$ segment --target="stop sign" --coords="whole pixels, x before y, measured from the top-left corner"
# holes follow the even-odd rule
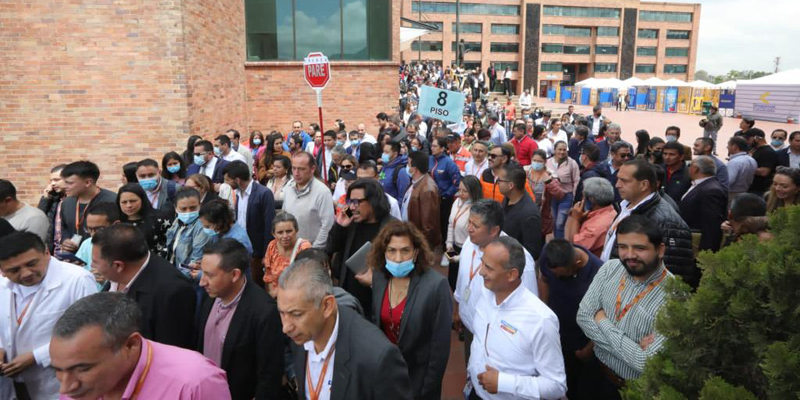
[[[312,88],[321,90],[326,86],[330,79],[330,64],[328,58],[320,52],[309,53],[304,60],[304,76],[306,81]]]

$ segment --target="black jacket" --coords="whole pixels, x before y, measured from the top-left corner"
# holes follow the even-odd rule
[[[611,184],[614,190],[614,197],[615,195],[614,203],[619,204],[622,199],[616,186],[617,180],[618,180],[617,176],[619,168],[612,172],[610,161],[602,162],[601,161],[600,166],[601,174],[607,178]]]
[[[247,233],[253,248],[253,258],[261,259],[264,257],[268,244],[273,240],[272,229],[272,223],[275,213],[274,197],[271,191],[257,182],[253,181],[250,196],[249,194],[246,215],[246,219]],[[238,203],[235,211],[238,216]]]
[[[338,307],[338,329],[333,366],[330,400],[378,400],[412,399],[413,394],[406,364],[398,347],[390,343],[381,331],[350,308]],[[301,346],[294,344],[292,348],[295,372],[298,380],[298,394],[300,399],[305,399],[307,387],[306,378],[306,369],[307,351]]]
[[[676,171],[670,175],[666,167],[665,168],[666,178],[664,182],[664,191],[669,196],[678,204],[681,200],[681,199],[691,186],[691,180],[688,173],[688,169],[685,164],[681,164],[681,167]]]
[[[662,230],[663,240],[666,247],[663,261],[668,270],[674,274],[680,276],[693,287],[698,287],[700,272],[696,266],[692,246],[692,237],[689,227],[680,216],[659,194],[655,194],[653,198],[636,208],[631,214],[636,215],[643,215],[654,220]],[[611,258],[618,258],[618,254],[616,244],[612,250]]]
[[[726,220],[728,198],[727,193],[716,179],[713,177],[702,182],[686,194],[680,203],[681,216],[687,223],[692,230],[701,232],[701,238],[699,250],[711,250],[715,252],[719,250],[722,239],[721,224]]]
[[[140,333],[146,338],[160,343],[176,346],[191,350],[195,349],[195,334],[194,327],[197,298],[193,284],[172,265],[161,257],[151,253],[148,264],[128,289],[126,295],[137,303],[142,313]],[[101,291],[108,291],[111,283],[107,282]]]
[[[46,214],[49,222],[47,247],[52,255],[54,251],[54,241],[55,227],[56,213],[58,209],[58,203],[65,197],[56,195],[49,195],[41,197],[37,207]]]
[[[284,360],[284,339],[281,322],[275,301],[264,291],[251,282],[247,281],[225,337],[222,352],[221,368],[225,370],[233,400],[268,399],[278,399],[281,392]],[[198,331],[197,351],[204,353],[204,331],[215,300],[205,295],[201,307]]]
[[[606,175],[603,165],[607,161],[598,161],[595,165],[590,168],[583,170],[580,175],[580,180],[575,192],[574,198],[574,202],[580,201],[583,197],[583,184],[587,179],[595,177],[601,177],[609,180],[609,176]]]

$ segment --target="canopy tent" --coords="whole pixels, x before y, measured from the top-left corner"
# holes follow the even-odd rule
[[[700,80],[696,80],[691,82],[687,85],[693,88],[700,88],[704,89],[708,88],[710,89],[717,88],[717,86],[708,82]]]
[[[421,28],[401,27],[400,30],[401,51],[410,49],[412,42],[419,37],[426,34],[430,32],[430,30]]]
[[[738,82],[745,82],[743,81],[732,80],[724,82],[723,82],[714,86],[717,88],[723,90],[735,90]]]
[[[689,85],[685,82],[675,78],[671,78],[663,82],[663,86],[676,87],[680,87],[687,86]]]
[[[800,118],[800,69],[793,69],[747,81],[738,81],[736,88],[736,100],[735,109],[737,114],[756,119],[783,122],[790,121],[797,122]]]
[[[641,78],[632,77],[622,81],[623,88],[624,87],[629,87],[642,86],[644,82]]]
[[[642,82],[642,86],[664,86],[664,81],[656,77],[652,77],[647,79]]]

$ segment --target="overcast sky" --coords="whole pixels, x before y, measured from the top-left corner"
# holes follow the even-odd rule
[[[800,0],[669,0],[680,2],[701,4],[700,34],[699,39],[697,69],[706,71],[713,75],[723,74],[733,69],[740,70],[774,71],[774,57],[781,56],[780,71],[800,67],[800,18]]]

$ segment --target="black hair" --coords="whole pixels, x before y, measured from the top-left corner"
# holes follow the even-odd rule
[[[248,270],[251,258],[248,254],[244,245],[235,239],[228,238],[224,238],[216,242],[205,247],[203,253],[205,255],[216,255],[220,256],[220,261],[218,267],[227,272],[231,272],[235,269],[238,269],[242,272]]]
[[[728,144],[730,145],[734,145],[741,151],[747,151],[749,147],[745,138],[740,136],[735,136],[730,139],[729,140]]]
[[[120,220],[120,214],[119,206],[116,204],[105,202],[94,205],[87,211],[87,215],[101,215],[105,217],[111,224]]]
[[[199,213],[199,217],[206,219],[210,223],[216,226],[219,231],[224,234],[228,232],[235,222],[235,218],[232,211],[225,200],[217,198],[201,206]]]
[[[525,132],[527,128],[525,124],[521,123],[518,123],[513,126],[513,130],[520,130],[524,133]]]
[[[212,152],[213,150],[213,145],[210,141],[204,140],[197,140],[199,141],[195,142],[195,147],[202,147],[204,152]],[[194,150],[195,149],[191,150],[194,151]]]
[[[702,146],[703,148],[708,147],[711,149],[715,148],[714,147],[714,143],[715,143],[713,139],[709,137],[705,137],[701,138],[695,139],[702,142]]]
[[[504,170],[506,175],[506,180],[513,184],[514,184],[515,190],[521,191],[525,191],[525,184],[527,180],[526,174],[523,168],[519,165],[515,163],[509,163],[504,166]]]
[[[669,150],[673,150],[677,151],[678,155],[681,156],[684,154],[684,149],[683,145],[676,141],[672,141],[674,142],[669,142],[664,145],[663,151]]]
[[[185,153],[183,154],[187,155],[190,159],[187,160],[183,160],[187,163],[191,163],[191,157],[193,156],[194,148],[197,142],[203,139],[202,138],[202,137],[198,135],[193,135],[188,138],[187,143],[187,149]]]
[[[592,162],[596,162],[599,160],[600,154],[598,147],[592,143],[585,143],[581,148],[582,154],[586,156],[588,160]]]
[[[45,246],[41,238],[37,235],[33,233],[25,231],[16,231],[3,237],[3,244],[0,248],[0,260],[7,260],[24,253],[32,249],[39,253],[45,253]]]
[[[474,202],[483,198],[483,192],[482,187],[480,181],[476,176],[472,175],[467,175],[462,178],[461,182],[465,187],[469,196],[470,200]]]
[[[66,167],[66,164],[60,164],[51,168],[50,173],[54,173],[58,172],[62,170]]]
[[[323,250],[314,248],[308,248],[297,253],[295,258],[295,262],[298,262],[302,260],[312,260],[317,262],[321,265],[327,268],[330,268],[330,260],[328,255]]]
[[[376,162],[372,160],[367,160],[359,164],[357,170],[358,170],[362,169],[367,170],[367,169],[372,170],[375,176],[378,176],[379,174]]]
[[[481,216],[482,221],[490,230],[495,227],[499,227],[502,232],[505,215],[501,205],[492,199],[481,199],[473,202],[473,205],[471,206],[470,213],[474,213]]]
[[[657,144],[665,143],[665,141],[659,137],[654,137],[650,139],[648,143],[648,146],[651,147],[655,146]]]
[[[448,148],[447,147],[447,139],[444,137],[436,137],[431,141],[437,143],[439,147],[441,147],[444,149]]]
[[[389,118],[387,114],[383,112],[381,112],[376,115],[376,119],[383,120],[388,120],[388,118]]]
[[[170,180],[176,175],[182,179],[186,179],[186,164],[182,157],[176,152],[172,151],[165,154],[162,159],[162,169],[161,176],[166,179]],[[174,174],[168,171],[167,167],[168,163],[173,160],[179,161],[180,167],[178,172]]]
[[[395,152],[399,154],[400,154],[401,148],[400,142],[395,140],[391,140],[387,143],[390,147],[391,145],[391,151]]]
[[[730,219],[736,221],[740,221],[748,217],[757,217],[766,216],[767,210],[766,202],[763,197],[750,193],[742,193],[733,200],[730,210]]]
[[[287,170],[287,174],[291,174],[292,167],[291,160],[289,157],[282,155],[276,155],[273,160],[273,165],[276,161],[277,162],[281,163],[283,167]]]
[[[230,138],[226,135],[219,135],[214,139],[220,142],[220,145],[224,145],[229,147],[231,146],[231,142]]]
[[[800,135],[800,131],[793,131],[789,136],[789,141],[795,140],[794,139],[794,137]]]
[[[386,216],[390,214],[390,207],[381,183],[372,179],[365,179],[361,178],[354,181],[347,189],[347,199],[349,199],[353,190],[358,189],[364,190],[366,200],[371,206],[377,222],[383,220]]]
[[[643,159],[638,158],[625,162],[623,165],[636,167],[636,170],[633,174],[633,178],[638,181],[648,181],[652,190],[657,192],[657,179],[655,170],[652,164]]]
[[[237,160],[229,163],[223,167],[223,174],[227,176],[232,179],[240,179],[245,182],[251,180],[251,171],[245,162]]]
[[[330,137],[336,140],[336,131],[332,130],[327,130],[323,135],[323,141],[325,137]]]
[[[568,267],[574,265],[575,250],[574,246],[567,240],[560,238],[554,238],[545,245],[543,252],[546,256],[546,264],[549,269],[553,269],[561,267]]]
[[[123,165],[123,173],[128,183],[137,183],[139,178],[135,175],[138,168],[138,162],[130,162]]]
[[[241,137],[239,132],[235,129],[230,129],[226,132],[230,132],[234,135],[231,135],[236,139],[240,139]]]
[[[96,164],[90,161],[77,161],[69,164],[61,170],[61,177],[66,178],[75,175],[82,179],[92,179],[96,185],[100,175],[100,170]]]
[[[3,238],[12,233],[16,232],[16,231],[12,225],[6,220],[4,218],[0,218],[0,238]]]
[[[755,124],[755,120],[752,118],[747,117],[743,117],[742,120],[747,124],[749,128],[747,129],[752,129]]]
[[[477,136],[476,136],[479,141],[486,141],[490,139],[491,137],[491,131],[485,128],[481,128],[477,133]]]
[[[92,246],[100,249],[101,258],[111,262],[116,261],[130,262],[140,260],[146,257],[149,251],[147,242],[142,232],[135,226],[128,224],[116,224],[96,232],[92,239]]]
[[[680,127],[676,126],[668,126],[665,131],[665,136],[667,132],[671,131],[671,130],[676,132],[676,136],[679,137],[680,137],[681,131]]]
[[[541,140],[541,136],[543,135],[545,131],[545,127],[542,125],[535,125],[532,132],[532,136],[534,140]]]
[[[575,127],[574,134],[577,136],[584,137],[582,138],[587,138],[589,134],[589,129],[585,126],[580,125]]]
[[[538,149],[534,151],[531,157],[532,158],[537,155],[539,156],[546,161],[548,157],[546,151],[542,149]]]
[[[9,181],[4,179],[0,179],[0,201],[4,201],[5,199],[10,198],[17,201],[17,192],[15,186]]]
[[[149,217],[152,211],[152,207],[148,197],[142,187],[137,183],[129,183],[124,185],[118,190],[116,204],[119,215],[122,222],[128,222],[128,217],[122,210],[120,205],[122,193],[132,193],[141,199],[141,208],[138,214],[143,220]]]
[[[643,215],[638,215],[634,214],[622,220],[617,227],[617,237],[624,234],[635,233],[643,234],[647,236],[650,243],[657,248],[663,243],[663,237],[662,232],[656,221]]]
[[[429,169],[429,158],[428,154],[422,151],[419,151],[410,153],[409,158],[411,161],[411,166],[419,170],[419,172],[423,174],[427,174]]]
[[[141,160],[136,163],[137,167],[137,171],[139,167],[147,166],[154,167],[158,170],[159,166],[158,162],[150,158],[146,158],[146,159]]]
[[[175,199],[176,208],[179,201],[187,198],[196,197],[200,202],[200,193],[196,189],[188,187],[182,187],[176,192]]]

